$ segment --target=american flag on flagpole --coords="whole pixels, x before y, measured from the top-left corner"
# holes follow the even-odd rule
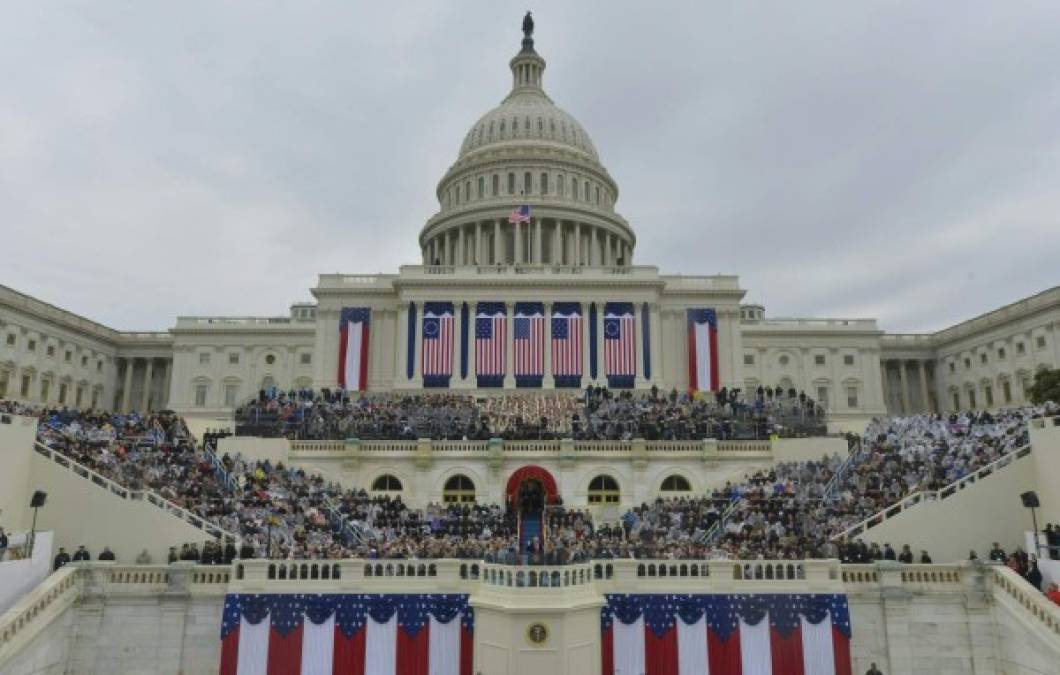
[[[529,205],[522,205],[513,210],[509,217],[509,224],[522,223],[530,223],[530,209]]]
[[[497,387],[502,386],[506,368],[506,336],[507,308],[503,302],[480,302],[477,307],[475,323],[475,365],[479,386]]]
[[[583,322],[581,306],[577,303],[554,303],[551,319],[552,372],[556,379],[556,386],[580,386],[580,381],[583,371]]]
[[[609,378],[609,386],[626,387],[633,387],[633,379],[636,374],[636,357],[635,322],[632,303],[606,303],[604,311],[604,349],[605,375]]]
[[[544,373],[544,335],[545,323],[543,303],[516,303],[513,324],[514,372],[518,386],[540,386]]]

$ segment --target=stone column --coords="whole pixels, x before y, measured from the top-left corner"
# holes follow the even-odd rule
[[[517,222],[513,224],[514,250],[514,264],[521,264],[524,262],[522,240],[521,223]]]
[[[592,226],[590,229],[589,253],[587,262],[589,266],[599,265],[599,252],[598,248],[599,244],[598,239],[598,227]]]
[[[889,390],[887,372],[886,360],[882,358],[880,360],[880,385],[881,395],[883,399],[883,406],[886,411],[893,414],[897,412],[890,410],[889,403]]]
[[[590,346],[590,339],[591,335],[589,323],[589,311],[590,303],[586,302],[582,304],[582,310],[583,322],[582,320],[583,332],[582,338],[583,352],[582,375],[583,383],[592,381],[591,378],[590,359],[591,355]]]
[[[542,229],[542,222],[540,218],[535,218],[534,226],[535,228],[534,256],[533,262],[539,264],[544,264]]]
[[[451,228],[445,232],[445,252],[443,264],[451,265],[455,264],[455,253],[452,232]]]
[[[413,357],[414,361],[413,382],[411,383],[413,387],[422,387],[423,382],[421,353],[422,347],[422,339],[420,326],[422,325],[423,309],[423,303],[419,302],[417,307],[418,313],[416,319],[416,323],[413,342]],[[407,340],[404,346],[407,351]]]
[[[394,383],[395,387],[407,382],[406,360],[407,356],[408,324],[408,314],[409,306],[407,302],[401,301],[398,304],[397,344],[394,353]]]
[[[614,266],[614,260],[613,239],[612,234],[608,232],[606,235],[606,252],[604,258],[604,266]]]
[[[644,372],[644,341],[642,315],[642,303],[633,302],[634,316],[635,356],[635,387],[641,388],[645,385]]]
[[[582,265],[581,250],[581,223],[576,221],[574,229],[574,265]]]
[[[602,383],[606,383],[607,379],[605,371],[605,361],[603,357],[603,348],[604,310],[605,302],[601,301],[597,301],[596,338],[595,350],[597,356],[596,360],[597,364],[597,382]]]
[[[462,314],[463,310],[462,303],[454,303],[454,340],[451,346],[452,351],[451,357],[453,381],[460,384],[463,380],[460,360],[461,351],[460,347],[463,339],[463,329]]]
[[[652,374],[650,380],[651,383],[658,383],[662,381],[662,368],[663,366],[661,353],[662,337],[661,323],[659,309],[657,302],[652,302],[649,304],[651,337],[650,338],[650,353],[652,369]]]
[[[552,365],[551,330],[552,302],[545,302],[544,307],[543,353],[544,375],[542,386],[545,389],[555,389],[555,384]]]
[[[482,265],[482,225],[481,221],[476,221],[475,226],[474,253],[474,265]]]
[[[141,399],[142,399],[141,412],[145,414],[148,410],[152,385],[154,358],[148,358],[146,361],[146,367],[144,379],[144,387]]]
[[[515,389],[514,366],[514,327],[513,323],[514,307],[514,302],[505,302],[506,314],[505,324],[506,326],[505,343],[505,349],[506,365],[503,386],[506,389]]]
[[[501,233],[501,220],[499,219],[494,221],[494,238],[493,242],[494,258],[494,264],[504,264]]]
[[[909,399],[909,392],[906,371],[906,364],[903,358],[898,361],[899,368],[900,384],[900,412],[903,414],[909,414],[910,410]]]
[[[465,230],[465,225],[460,225],[458,232],[458,254],[454,263],[461,266],[466,264],[466,253]]]
[[[131,401],[131,395],[132,373],[136,359],[126,358],[126,368],[124,378],[124,384],[122,398],[122,412],[129,412]]]
[[[160,408],[169,408],[170,393],[171,387],[171,381],[173,368],[173,364],[172,360],[167,362],[163,362],[164,371],[163,382],[163,390],[160,398],[159,405]]]
[[[923,360],[917,360],[921,400],[922,402],[922,412],[928,413],[932,413],[927,381],[926,368]]]

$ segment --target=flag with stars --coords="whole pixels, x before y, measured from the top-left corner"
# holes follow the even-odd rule
[[[582,309],[580,303],[565,302],[553,304],[551,321],[551,345],[552,368],[556,387],[581,387],[583,357],[582,322]]]
[[[633,388],[636,371],[636,356],[635,321],[633,304],[626,302],[611,302],[605,304],[603,328],[604,338],[604,371],[610,388]]]
[[[424,387],[448,387],[452,371],[453,354],[454,308],[452,302],[426,302],[424,306],[424,313],[422,323],[422,341],[421,364]]]
[[[502,302],[479,302],[476,309],[475,328],[475,362],[476,374],[479,387],[501,387],[506,373],[506,341],[507,306]]]
[[[366,595],[359,594],[230,594],[226,598],[223,614],[220,675],[267,675],[271,673],[298,675],[376,674],[381,675],[471,675],[474,619],[467,595],[453,594]]]
[[[541,387],[544,373],[544,341],[545,323],[543,302],[520,302],[515,304],[513,324],[514,373],[517,387]]]
[[[851,627],[846,595],[806,594],[676,595],[606,595],[606,605],[601,609],[602,647],[602,671],[604,675],[618,675],[646,673],[732,675],[851,675],[850,639]]]

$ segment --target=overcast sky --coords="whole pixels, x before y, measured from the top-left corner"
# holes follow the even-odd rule
[[[621,191],[617,207],[639,234],[634,262],[686,274],[738,273],[748,296],[774,316],[877,317],[885,331],[932,331],[1060,283],[1060,1],[849,2],[591,2],[533,2],[538,52],[547,59],[546,91],[586,127]],[[165,329],[181,314],[284,315],[291,301],[308,300],[318,272],[387,273],[418,260],[417,233],[437,207],[434,190],[471,125],[507,93],[526,3],[440,1],[108,2],[7,2],[0,30],[0,282],[118,329]]]

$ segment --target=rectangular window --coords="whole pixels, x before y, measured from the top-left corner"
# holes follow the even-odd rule
[[[1016,342],[1016,347],[1017,353],[1021,355],[1025,353],[1026,349],[1025,348],[1025,344],[1022,342],[1018,342],[1017,344]]]
[[[1010,403],[1012,399],[1011,383],[1007,380],[1002,380],[1002,388],[1003,398],[1005,403]]]
[[[984,396],[986,403],[987,407],[991,407],[994,405],[994,401],[992,387],[993,386],[987,385],[984,388]]]
[[[1025,400],[1029,400],[1030,396],[1030,390],[1032,386],[1030,377],[1025,376],[1021,378],[1021,387],[1022,395]]]
[[[999,348],[997,354],[998,352],[998,360],[1004,360],[1006,355],[1005,349],[1003,348]]]
[[[1044,349],[1046,346],[1046,340],[1045,336],[1036,336],[1036,345],[1038,349]]]
[[[84,354],[81,359],[81,367],[87,367],[88,357]]]
[[[823,408],[828,409],[828,390],[827,386],[817,386],[817,401],[819,405]]]
[[[952,395],[953,399],[953,407],[954,411],[960,411],[960,396],[958,391],[954,391]]]
[[[65,405],[68,391],[68,385],[65,383],[61,383],[59,390],[59,395],[58,399],[60,404]]]
[[[971,367],[971,362],[970,358],[965,357],[967,358],[964,358],[964,365],[965,369],[970,369]]]
[[[858,391],[856,386],[848,386],[846,392],[847,390],[847,408],[858,408]]]
[[[93,391],[91,399],[91,407],[94,409],[98,408],[100,391],[98,389]]]
[[[78,386],[76,390],[75,399],[75,407],[80,408],[83,399],[84,393],[84,387]]]
[[[238,384],[226,384],[224,398],[226,407],[235,407],[237,402],[239,386]]]
[[[210,354],[207,352],[201,352],[199,355],[199,365],[208,365],[210,362]]]
[[[815,355],[814,360],[816,366],[824,366],[826,362],[825,355]]]
[[[310,353],[302,353],[300,356],[300,365],[311,365],[312,354]]]
[[[951,361],[948,365],[949,367],[949,372],[951,373],[955,373],[955,369],[956,369],[955,363]]]
[[[981,364],[986,364],[988,359],[987,355],[985,352],[980,354],[980,360]]]
[[[235,365],[239,364],[239,355],[236,351],[228,354],[228,361],[230,365]]]
[[[10,332],[6,337],[6,342],[7,346],[12,347],[16,346],[16,335]]]
[[[22,376],[20,392],[20,397],[24,399],[28,398],[30,390],[31,382],[31,376],[27,374]]]
[[[969,407],[974,410],[976,407],[976,396],[974,390],[969,390],[968,393]]]
[[[54,357],[55,355],[55,349],[54,345],[48,345],[46,348],[46,353],[47,357]]]
[[[855,364],[854,356],[849,354],[844,356],[844,365],[849,366],[854,366]]]
[[[4,399],[7,395],[7,391],[9,379],[9,374],[5,371],[0,372],[0,399]]]
[[[195,407],[204,408],[206,404],[208,389],[208,385],[203,384],[195,385],[194,394],[194,401]]]
[[[102,372],[103,366],[103,362],[104,361],[100,360],[97,363],[97,372]]]
[[[744,360],[744,365],[754,365],[755,361],[755,358],[753,354],[745,354],[743,358]]]
[[[31,352],[35,352],[36,348],[36,341],[31,339],[30,341],[29,339],[27,346],[27,350]]]
[[[69,363],[72,361],[72,352],[68,351],[67,350],[64,354],[64,362]]]
[[[43,402],[47,402],[50,391],[50,381],[46,379],[41,381],[40,400]]]

